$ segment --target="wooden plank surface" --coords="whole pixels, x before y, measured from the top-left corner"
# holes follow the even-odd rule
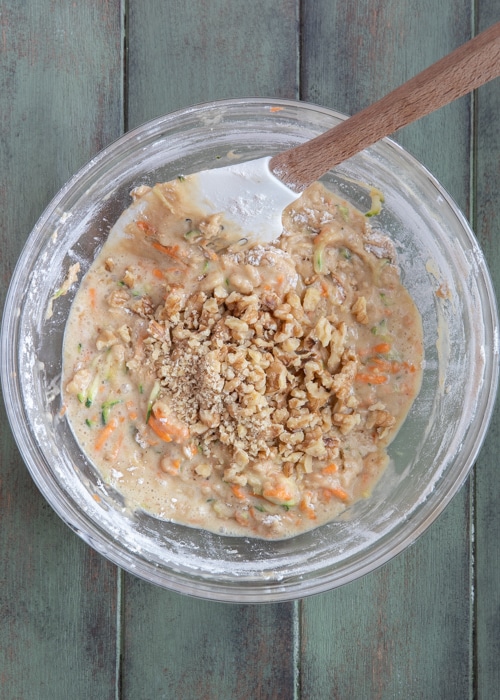
[[[355,697],[361,699],[412,697],[410,698],[469,698],[472,674],[470,647],[473,631],[470,591],[471,562],[470,489],[468,485],[454,500],[445,513],[413,547],[368,578],[304,603],[301,614],[302,686],[305,698]],[[410,4],[392,0],[382,3],[333,3],[327,1],[315,3],[303,30],[302,95],[350,114],[371,103],[471,37],[470,6],[465,0],[451,4],[418,0]],[[439,178],[466,211],[469,201],[470,98],[463,99],[399,132],[395,137]],[[319,49],[332,34],[342,37],[339,27],[351,27],[330,53]],[[331,622],[330,630],[341,630],[341,634],[329,634],[325,619]]]
[[[289,700],[423,698],[488,700],[497,696],[500,679],[500,523],[497,463],[500,435],[498,410],[474,475],[434,525],[411,548],[379,570],[343,588],[302,601],[264,606],[227,605],[192,599],[160,589],[122,573],[88,548],[57,518],[35,488],[14,446],[2,405],[0,416],[0,699],[90,698],[216,700],[247,698]],[[248,95],[295,97],[354,113],[465,40],[476,30],[499,20],[498,0],[413,0],[349,0],[254,0],[168,0],[94,0],[90,3],[41,0],[6,0],[0,9],[0,201],[2,213],[0,266],[2,302],[12,270],[29,230],[53,194],[79,166],[123,131],[157,115],[200,101]],[[476,102],[467,97],[399,133],[396,138],[435,174],[474,222],[499,290],[500,81],[480,90]],[[123,38],[129,55],[124,66]]]
[[[156,0],[146,4],[130,3],[129,30],[128,123],[133,126],[160,114],[203,101],[249,95],[296,97],[298,49],[298,4],[292,0],[259,1],[223,0],[161,3]],[[127,575],[124,582],[125,600],[123,663],[123,698],[129,700],[156,698],[202,698],[209,700],[260,698],[293,698],[295,687],[295,631],[296,603],[280,604],[263,607],[215,604],[210,602],[188,600],[180,595],[154,589]]]
[[[475,518],[476,548],[475,595],[476,629],[474,654],[476,661],[476,697],[482,699],[498,697],[500,685],[500,482],[498,474],[500,435],[500,406],[498,398],[496,408],[486,442],[476,465],[475,494],[476,501]],[[474,224],[480,242],[483,248],[496,289],[497,304],[500,302],[500,196],[499,192],[500,174],[500,79],[480,89],[477,95],[477,155],[474,176]],[[497,0],[485,0],[478,5],[477,20],[478,30],[484,29],[500,19],[500,10]]]
[[[298,87],[299,0],[212,0],[170,1],[152,0],[144,4],[135,0],[129,3],[128,38],[129,55],[128,66],[128,97],[127,108],[129,128],[152,118],[191,104],[233,97],[268,96],[296,98]]]
[[[0,7],[0,129],[0,210],[2,214],[0,255],[2,303],[15,261],[29,232],[44,207],[65,181],[103,145],[120,134],[121,122],[121,18],[118,4],[98,1],[78,4],[8,0]],[[61,522],[37,491],[14,445],[2,403],[0,416],[1,434],[0,490],[0,697],[5,700],[42,698],[58,700],[115,697],[116,617],[116,569],[90,549]]]
[[[217,700],[246,700],[253,697],[280,700],[295,697],[297,659],[295,604],[251,605],[224,604],[187,598],[178,594],[161,591],[127,576],[125,583],[125,603],[122,684],[122,700],[144,700],[166,698]]]

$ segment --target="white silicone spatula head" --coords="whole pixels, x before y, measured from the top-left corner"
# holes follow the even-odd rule
[[[299,194],[288,187],[272,174],[269,165],[271,156],[211,170],[202,171],[186,177],[187,186],[191,187],[191,194],[200,210],[209,214],[223,213],[225,219],[238,227],[244,236],[264,242],[271,242],[279,237],[282,231],[281,217],[283,209],[298,198]]]
[[[223,213],[225,218],[239,227],[246,238],[269,242],[277,239],[282,232],[281,219],[282,210],[297,198],[303,190],[333,167],[390,134],[477,88],[500,74],[500,21],[378,101],[332,129],[310,141],[275,156],[201,172],[187,177],[196,203],[206,213]]]

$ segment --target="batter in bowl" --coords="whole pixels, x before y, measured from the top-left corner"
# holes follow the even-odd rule
[[[251,244],[226,225],[222,215],[206,216],[192,209],[183,177],[173,182],[135,189],[131,207],[124,213],[82,282],[72,307],[65,334],[63,384],[66,413],[76,437],[104,481],[122,493],[131,509],[142,509],[155,516],[219,533],[273,539],[286,538],[328,522],[359,498],[367,498],[388,461],[387,450],[419,391],[422,368],[422,328],[419,312],[400,280],[392,241],[372,228],[368,217],[317,182],[283,212],[283,234],[275,245]]]

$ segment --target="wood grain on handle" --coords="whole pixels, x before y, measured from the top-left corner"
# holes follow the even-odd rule
[[[307,142],[275,156],[270,160],[270,167],[274,175],[293,190],[300,192],[336,165],[390,134],[468,93],[500,75],[500,21],[462,46],[458,48],[376,102],[325,133]]]

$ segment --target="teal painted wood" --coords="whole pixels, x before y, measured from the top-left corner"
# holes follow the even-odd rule
[[[470,485],[466,486],[447,509],[445,513],[414,546],[378,571],[353,584],[303,603],[301,617],[301,687],[303,698],[414,698],[468,698],[471,693],[474,672],[470,647],[473,631],[471,592],[472,562]],[[303,44],[301,96],[305,99],[321,101],[349,114],[375,100],[471,36],[470,5],[466,0],[451,4],[421,0],[409,4],[395,0],[382,3],[360,2],[316,2],[308,11],[303,29]],[[469,204],[471,98],[466,98],[400,132],[396,137],[438,176],[466,211]],[[331,36],[331,51],[322,51]]]
[[[298,35],[298,0],[253,0],[249,2],[245,0],[194,0],[187,2],[180,0],[140,2],[134,0],[129,2],[128,119],[129,128],[149,119],[188,105],[218,99],[248,96],[268,96],[293,98],[297,97]]]
[[[349,114],[364,108],[470,38],[471,0],[461,0],[451,3],[440,3],[435,0],[417,0],[413,2],[357,0],[347,3],[340,0],[320,0],[308,6],[303,18],[300,99],[322,104]],[[465,211],[468,205],[470,132],[468,127],[470,116],[470,98],[466,97],[397,132],[395,139],[427,166],[458,201]],[[450,163],[449,154],[453,154],[459,168]]]
[[[129,3],[128,124],[132,126],[165,112],[202,101],[248,95],[296,97],[298,48],[298,4],[293,0],[260,1],[224,0],[161,3],[157,1],[144,4],[135,0]],[[261,606],[225,605],[191,599],[151,587],[129,576],[124,577],[125,602],[122,689],[124,700],[157,698],[233,700],[253,698],[295,698],[296,604]]]
[[[468,698],[472,679],[472,669],[469,662],[471,628],[469,567],[464,564],[464,552],[469,552],[469,527],[457,534],[457,521],[468,523],[469,503],[467,498],[458,497],[456,505],[446,509],[437,523],[411,548],[378,570],[351,584],[303,603],[301,617],[301,685],[303,698],[319,700],[352,698],[358,700],[413,698],[432,700],[457,700]]]
[[[125,595],[124,636],[122,700],[178,700],[246,700],[251,699],[287,700],[295,697],[295,608],[294,604],[248,605],[225,604],[192,599],[165,591],[159,591],[144,583],[128,580]]]
[[[476,543],[476,574],[475,578],[476,624],[476,644],[475,653],[477,661],[476,696],[480,700],[486,700],[498,696],[500,682],[500,483],[498,467],[500,438],[500,405],[497,397],[496,409],[485,444],[478,458],[475,475],[476,517],[475,523]],[[500,79],[478,90],[477,99],[477,152],[474,185],[474,227],[485,254],[495,286],[497,305],[500,301],[500,130]],[[478,30],[484,29],[500,19],[500,9],[496,0],[483,0],[479,3],[477,16]]]
[[[37,492],[14,446],[2,405],[0,417],[0,697],[10,698],[187,698],[265,698],[317,700],[324,698],[496,698],[500,679],[500,526],[497,458],[500,438],[498,409],[473,478],[425,535],[410,550],[358,582],[299,603],[264,606],[224,605],[185,598],[121,574],[68,530]],[[190,3],[128,0],[127,125],[132,125],[193,102],[248,94],[293,97],[300,91],[302,98],[352,113],[469,37],[474,4],[480,29],[498,20],[498,0],[381,2],[331,0],[258,2],[196,0]],[[62,183],[101,147],[122,133],[122,85],[121,0],[68,3],[6,0],[0,10],[0,113],[1,301],[22,244],[40,212]],[[396,137],[434,172],[468,214],[469,207],[499,291],[499,160],[500,85],[498,81],[478,91],[475,130],[469,97],[400,132]],[[472,194],[469,186],[472,162],[476,162]]]
[[[119,2],[65,3],[8,0],[0,7],[0,208],[2,215],[0,254],[2,302],[15,262],[29,231],[52,196],[72,174],[102,146],[121,133],[121,23]],[[0,696],[6,700],[23,699],[59,700],[115,697],[116,617],[116,569],[89,548],[60,521],[36,489],[13,443],[2,404],[0,412],[1,437],[0,488]]]

